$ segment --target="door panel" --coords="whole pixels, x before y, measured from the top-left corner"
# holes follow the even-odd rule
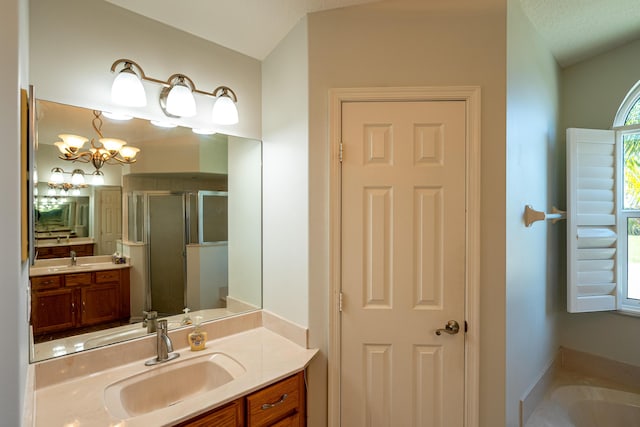
[[[464,333],[435,335],[436,329],[443,328],[448,320],[456,320],[464,329],[465,248],[465,103],[461,101],[432,102],[360,102],[344,103],[342,109],[342,139],[344,156],[342,166],[342,302],[341,422],[343,426],[462,426],[464,387]]]
[[[164,315],[180,314],[185,306],[185,228],[183,195],[179,194],[166,194],[158,195],[150,194],[148,199],[149,207],[149,232],[148,236],[151,304],[152,309]]]

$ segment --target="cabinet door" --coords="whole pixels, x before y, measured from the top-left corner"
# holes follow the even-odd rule
[[[298,427],[304,421],[305,399],[304,378],[302,372],[247,396],[247,425],[251,427],[280,425],[279,422],[285,422],[284,426],[295,424],[290,424],[296,417],[291,418],[288,425],[285,420],[290,417],[298,415]]]
[[[77,256],[92,256],[94,251],[93,250],[94,245],[93,243],[89,243],[89,244],[70,245],[70,250],[71,250],[75,251]]]
[[[244,425],[244,419],[243,415],[244,411],[244,399],[242,398],[214,410],[196,417],[177,425],[176,427],[240,427]]]
[[[119,318],[119,284],[115,283],[107,284],[95,284],[81,289],[81,322],[82,326],[90,325],[105,322],[116,320]]]
[[[32,292],[32,319],[33,333],[36,335],[41,333],[58,331],[68,329],[74,327],[76,322],[74,290],[70,289],[61,289]]]
[[[270,427],[299,427],[304,424],[301,424],[301,418],[299,413],[296,413],[292,415],[287,417],[276,423],[271,425]]]

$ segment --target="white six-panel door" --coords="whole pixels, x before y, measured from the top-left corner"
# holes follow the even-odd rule
[[[342,426],[426,426],[459,427],[464,423],[465,269],[466,239],[465,190],[465,101],[417,101],[413,102],[347,102],[342,104],[342,187],[341,290],[342,294],[340,396],[340,421]],[[452,320],[460,324],[459,334],[435,333]]]

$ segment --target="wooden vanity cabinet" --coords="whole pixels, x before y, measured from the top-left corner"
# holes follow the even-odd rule
[[[228,404],[177,425],[177,427],[194,427],[211,426],[238,427],[242,426],[251,427],[306,427],[306,392],[304,378],[304,370],[287,378]]]
[[[36,247],[37,255],[37,259],[48,259],[55,258],[70,257],[70,253],[72,250],[76,252],[76,256],[93,256],[94,252],[94,243],[84,243],[82,244],[74,244],[54,246],[44,246]]]
[[[176,427],[210,427],[214,426],[219,427],[242,427],[245,425],[244,420],[244,398],[239,398],[234,401],[199,416],[193,418],[175,426]]]
[[[129,290],[129,268],[111,270],[31,277],[31,317],[34,336],[45,333],[58,332],[87,326],[110,322],[120,319],[128,319],[130,315]]]

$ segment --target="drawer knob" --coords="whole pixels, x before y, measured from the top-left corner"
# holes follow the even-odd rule
[[[278,401],[274,403],[270,403],[264,404],[262,406],[262,410],[267,410],[282,404],[286,399],[288,396],[288,394],[284,393]]]

